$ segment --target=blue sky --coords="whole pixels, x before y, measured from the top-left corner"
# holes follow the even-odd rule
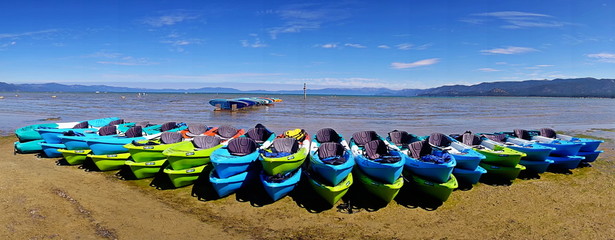
[[[473,84],[482,82],[583,77],[615,78],[615,2],[590,0],[502,1],[486,0],[414,1],[408,0],[356,1],[193,1],[3,1],[0,5],[0,81],[12,83],[56,83],[162,88],[232,87],[245,90],[264,89],[300,89],[305,81],[309,88],[350,87],[425,88],[453,84]]]

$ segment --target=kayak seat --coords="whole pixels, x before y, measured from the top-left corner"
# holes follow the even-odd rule
[[[467,132],[462,135],[462,143],[472,146],[479,145],[481,142],[481,140],[475,135],[470,132]]]
[[[321,160],[323,162],[327,164],[334,165],[340,165],[346,162],[348,160],[344,157],[343,157],[345,149],[344,149],[343,145],[337,142],[325,142],[320,145],[318,149],[318,156]]]
[[[217,134],[224,139],[228,139],[233,137],[239,131],[236,128],[228,125],[223,125],[217,128]]]
[[[278,152],[292,153],[296,153],[299,149],[299,145],[297,139],[293,138],[278,138],[273,141],[273,148]]]
[[[73,126],[73,129],[84,129],[89,127],[89,125],[87,121],[83,121],[85,122],[81,122]]]
[[[431,154],[431,148],[427,141],[418,141],[412,143],[408,145],[409,153],[410,156],[415,159],[421,159],[421,157]]]
[[[116,125],[123,124],[125,123],[124,119],[120,119],[112,121],[108,124],[107,125],[107,126],[111,126]]]
[[[103,136],[105,136],[117,134],[117,127],[114,125],[107,125],[109,126],[104,126],[99,129],[98,131],[98,135]]]
[[[487,135],[482,135],[489,139],[497,142],[504,143],[506,139],[507,138],[505,134],[485,134]]]
[[[325,128],[318,130],[316,134],[316,139],[319,143],[336,142],[340,142],[341,139],[340,139],[339,135],[334,129],[330,128]]]
[[[163,132],[161,135],[161,143],[164,144],[170,144],[179,142],[183,140],[183,135],[179,132]]]
[[[268,139],[271,135],[272,133],[268,130],[266,128],[254,127],[256,128],[252,128],[247,131],[246,134],[247,137],[252,139],[258,143],[262,143]]]
[[[531,140],[531,137],[528,131],[523,129],[514,129],[513,132],[515,137],[527,140]]]
[[[140,126],[134,126],[127,130],[125,134],[126,137],[131,138],[139,137],[143,136],[142,127]]]
[[[143,128],[146,127],[152,126],[149,121],[142,121],[144,122],[139,122],[135,124],[135,126],[139,126]]]
[[[550,128],[541,128],[540,131],[540,136],[546,137],[549,138],[556,138],[556,134],[555,130],[554,130]]]
[[[187,131],[186,135],[192,137],[201,135],[206,132],[208,128],[207,126],[203,124],[198,123],[196,124],[190,124],[188,127],[188,133]]]
[[[241,137],[230,140],[227,147],[228,150],[231,155],[240,156],[244,156],[252,153],[256,151],[257,149],[257,144],[253,139],[245,137]]]
[[[194,146],[199,149],[208,149],[216,146],[219,145],[222,139],[216,136],[195,136],[192,141]]]
[[[354,133],[352,138],[353,138],[355,143],[359,146],[363,146],[368,142],[375,140],[377,140],[377,135],[375,131],[363,131],[355,133]]]
[[[432,133],[429,137],[429,143],[432,145],[440,147],[446,147],[450,146],[451,142],[449,138],[445,135],[441,133]]]
[[[406,145],[410,143],[410,135],[405,131],[401,131],[395,130],[393,131],[388,133],[389,137],[394,144],[398,146],[402,146]]]
[[[377,140],[373,140],[366,143],[365,146],[366,153],[368,158],[371,160],[383,163],[392,163],[397,162],[402,158],[395,156],[391,156],[386,145],[382,140],[378,139]]]
[[[161,131],[164,132],[168,131],[172,129],[176,128],[177,125],[176,122],[167,122],[161,125]]]

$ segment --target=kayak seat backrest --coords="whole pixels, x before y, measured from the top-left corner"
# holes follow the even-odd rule
[[[365,151],[368,158],[374,160],[389,155],[388,149],[383,141],[379,139],[375,140],[373,140],[366,143],[365,144]]]
[[[232,137],[236,134],[237,134],[238,131],[239,130],[234,127],[227,125],[221,125],[217,130],[217,134],[221,136],[222,138],[227,139],[228,139]]]
[[[446,147],[450,146],[451,142],[449,138],[445,135],[441,133],[432,133],[429,137],[429,143],[432,145],[440,147]]]
[[[258,143],[262,143],[268,139],[271,135],[272,133],[268,130],[265,128],[259,128],[255,127],[247,131],[246,134],[247,137],[252,139]]]
[[[485,134],[487,135],[482,135],[489,139],[494,141],[502,143],[506,141],[506,137],[507,138],[505,134]]]
[[[219,145],[222,139],[216,136],[195,136],[192,141],[194,146],[199,149],[208,149],[216,146]]]
[[[550,128],[541,128],[540,131],[540,136],[546,137],[549,138],[556,138],[556,134],[555,130],[554,130]]]
[[[131,138],[139,137],[143,136],[143,131],[141,126],[134,126],[127,130],[125,134],[126,137]]]
[[[103,136],[105,136],[117,134],[117,127],[114,125],[108,125],[110,126],[105,126],[101,127],[98,131],[98,135]]]
[[[401,131],[395,130],[393,131],[388,133],[389,137],[394,144],[398,146],[402,146],[406,145],[410,143],[410,135],[405,131]]]
[[[277,152],[295,153],[299,150],[299,145],[297,139],[293,138],[278,138],[273,141],[273,146]]]
[[[177,126],[176,122],[167,122],[163,124],[162,123],[161,130],[163,132],[164,132],[168,131],[177,127]]]
[[[228,150],[231,155],[240,156],[244,156],[252,153],[256,151],[257,149],[257,144],[253,139],[245,137],[241,137],[230,140],[227,147]]]
[[[341,140],[339,135],[334,129],[330,128],[325,128],[318,130],[316,134],[316,140],[321,143],[334,142],[340,142],[340,140]]]
[[[323,159],[331,157],[342,156],[344,153],[344,147],[340,143],[334,142],[326,142],[321,144],[318,148],[318,158]]]
[[[206,132],[208,128],[205,124],[197,123],[195,124],[190,124],[188,127],[188,132],[193,135],[200,135]]]
[[[481,144],[481,140],[475,135],[469,132],[467,132],[462,135],[462,143],[472,146]]]
[[[431,154],[431,148],[428,142],[426,141],[418,141],[412,143],[408,145],[409,153],[410,156],[415,159],[419,159],[423,156],[425,156]]]
[[[183,135],[179,132],[163,132],[161,135],[161,142],[164,144],[170,144],[179,142],[183,140]]]
[[[106,126],[111,126],[116,125],[123,124],[125,123],[124,119],[120,119],[112,121]]]
[[[149,121],[142,121],[144,122],[139,122],[135,124],[135,126],[139,126],[143,128],[151,126]]]
[[[352,138],[353,138],[355,143],[359,146],[363,146],[367,143],[374,140],[377,140],[377,135],[375,131],[363,131],[355,133],[354,133]]]
[[[527,140],[531,140],[531,137],[528,131],[523,129],[514,129],[513,132],[515,137]]]
[[[83,121],[85,122],[81,122],[73,126],[73,129],[83,129],[88,128],[89,125],[87,121]]]

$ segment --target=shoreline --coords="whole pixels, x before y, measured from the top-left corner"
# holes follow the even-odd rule
[[[175,239],[193,235],[199,238],[250,239],[351,239],[380,238],[389,239],[446,238],[465,239],[488,238],[520,239],[535,238],[577,238],[608,239],[615,236],[615,201],[615,168],[614,131],[592,129],[575,133],[610,139],[598,149],[606,151],[589,167],[577,168],[565,173],[547,172],[534,179],[515,179],[511,185],[498,185],[481,182],[469,189],[455,191],[447,202],[440,206],[432,206],[412,201],[412,194],[403,194],[384,207],[372,209],[368,207],[354,209],[353,214],[333,208],[314,213],[309,207],[311,196],[292,195],[270,204],[247,201],[236,195],[214,200],[201,200],[192,196],[193,186],[178,189],[158,190],[148,185],[152,179],[132,180],[119,180],[114,174],[118,171],[104,172],[86,172],[76,166],[56,166],[55,159],[38,158],[34,155],[13,155],[14,136],[0,137],[0,167],[6,171],[0,178],[4,212],[0,217],[3,226],[0,231],[0,237],[7,239],[34,239],[57,238],[64,239],[91,238],[124,239],[128,238]],[[370,195],[361,195],[369,201]]]

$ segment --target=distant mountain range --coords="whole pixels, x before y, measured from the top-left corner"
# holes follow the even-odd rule
[[[410,89],[394,90],[386,88],[340,88],[308,89],[308,94],[329,95],[350,95],[373,96],[534,96],[557,97],[604,97],[615,98],[615,79],[577,78],[573,79],[535,80],[479,83],[475,85],[452,85],[426,89]],[[273,94],[303,94],[303,90],[286,90],[280,91],[258,90],[244,91],[232,88],[207,87],[194,89],[156,89],[117,87],[102,85],[65,85],[56,83],[34,84],[11,84],[0,81],[0,92],[97,92],[137,92],[160,93],[250,93]]]

